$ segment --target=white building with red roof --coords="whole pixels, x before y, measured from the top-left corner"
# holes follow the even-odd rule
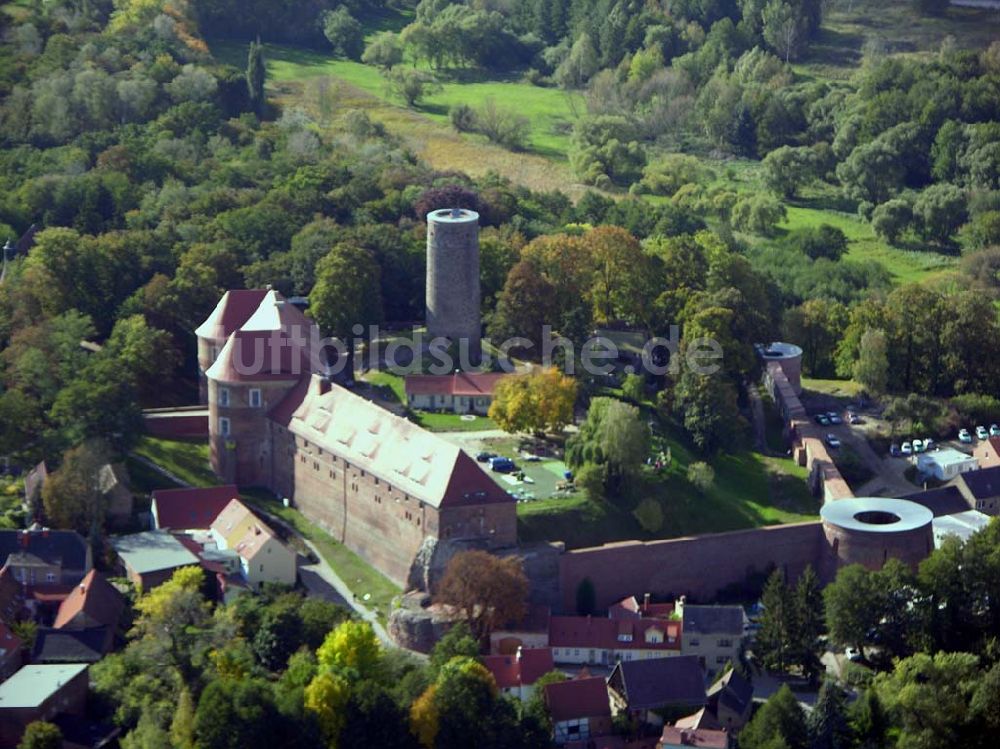
[[[554,664],[551,648],[518,648],[514,655],[489,655],[482,658],[483,664],[492,674],[501,692],[524,701],[528,700],[534,691],[536,683],[540,677],[554,670]]]
[[[239,557],[242,576],[251,588],[258,590],[267,582],[294,585],[296,581],[296,553],[278,538],[274,531],[264,523],[247,507],[237,499],[232,499],[211,524],[210,534],[218,549],[233,552]]]
[[[404,381],[407,403],[410,408],[431,411],[447,411],[459,414],[471,414],[486,415],[493,400],[497,383],[504,378],[506,374],[489,372],[477,373],[459,372],[447,375],[407,375]]]

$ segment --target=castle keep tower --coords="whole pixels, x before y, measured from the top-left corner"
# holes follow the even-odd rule
[[[456,208],[432,211],[427,216],[426,321],[430,337],[445,337],[456,343],[460,340],[467,340],[470,362],[476,364],[481,358],[480,266],[479,259],[478,224],[479,215],[474,211]]]

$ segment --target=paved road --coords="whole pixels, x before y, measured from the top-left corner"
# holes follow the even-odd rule
[[[310,541],[302,539],[319,561],[314,564],[302,565],[299,569],[300,578],[310,594],[350,607],[364,620],[370,623],[380,640],[388,647],[395,647],[395,644],[377,618],[374,612],[369,609],[358,599],[350,588],[324,559],[315,545]]]

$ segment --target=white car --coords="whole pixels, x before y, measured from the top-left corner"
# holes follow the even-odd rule
[[[976,427],[976,438],[982,441],[988,439],[988,433],[985,427],[980,425]]]
[[[971,443],[973,440],[972,436],[968,429],[964,428],[959,431],[958,436],[959,441],[963,443]]]
[[[857,648],[851,647],[847,647],[844,652],[844,656],[850,661],[855,662],[862,660],[863,656],[861,652]]]
[[[905,455],[909,455],[913,453],[913,448],[910,442],[903,442],[901,446],[901,452]]]
[[[996,424],[991,424],[989,430],[989,434],[991,437],[1000,436],[1000,427]]]
[[[924,443],[919,439],[914,439],[912,442],[912,449],[914,453],[919,453],[924,452],[925,448]]]
[[[839,439],[834,435],[832,434],[826,434],[826,442],[828,446],[835,449],[840,447],[841,443]]]

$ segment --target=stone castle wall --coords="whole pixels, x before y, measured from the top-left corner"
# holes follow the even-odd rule
[[[565,552],[560,561],[560,586],[563,610],[574,611],[577,587],[586,578],[594,584],[597,607],[604,608],[626,596],[648,593],[658,596],[687,594],[699,600],[708,600],[727,585],[742,582],[750,572],[763,572],[770,564],[782,568],[790,580],[794,579],[810,564],[818,571],[828,566],[824,561],[828,547],[819,521],[651,542],[625,542]]]

